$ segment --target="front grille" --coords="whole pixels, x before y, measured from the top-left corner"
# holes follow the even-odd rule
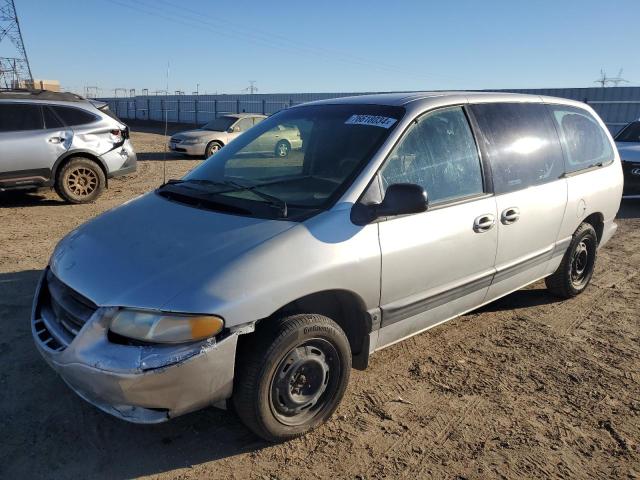
[[[42,284],[34,322],[34,326],[37,336],[46,347],[56,351],[61,351],[69,345],[83,326],[95,312],[98,308],[92,302],[64,284],[49,270]]]
[[[171,137],[170,139],[170,143],[180,144],[183,140],[183,138],[175,137]]]

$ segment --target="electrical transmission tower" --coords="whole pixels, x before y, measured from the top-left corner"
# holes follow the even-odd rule
[[[614,86],[618,86],[622,83],[629,83],[629,81],[623,78],[622,75],[623,69],[621,68],[618,73],[617,77],[609,77],[604,70],[601,69],[600,74],[600,78],[593,82],[599,84],[603,88],[611,84]]]
[[[250,80],[249,83],[250,85],[246,88],[242,90],[251,94],[253,94],[257,92],[258,91],[258,87],[255,86],[256,81],[254,80]]]
[[[15,7],[14,0],[0,0],[0,89],[5,89],[23,86],[33,86],[33,79],[25,48]],[[3,56],[10,51],[14,56]],[[13,48],[8,48],[11,44]]]

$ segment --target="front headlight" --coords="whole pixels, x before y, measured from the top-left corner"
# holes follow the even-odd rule
[[[199,340],[214,336],[224,328],[224,319],[214,315],[193,315],[146,311],[140,310],[122,309],[117,312],[111,321],[110,330],[119,335],[129,338],[147,342],[164,343],[181,343]]]
[[[201,143],[204,141],[200,138],[188,138],[184,140],[183,140],[182,144],[187,145],[192,145]]]

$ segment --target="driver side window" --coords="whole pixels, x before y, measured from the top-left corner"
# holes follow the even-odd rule
[[[476,145],[465,114],[461,106],[439,110],[421,117],[408,131],[392,151],[381,171],[381,175],[384,191],[390,185],[396,183],[409,183],[418,184],[426,189],[430,204],[483,193],[482,171]]]

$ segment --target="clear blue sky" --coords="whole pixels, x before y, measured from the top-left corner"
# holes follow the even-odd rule
[[[621,66],[631,85],[640,85],[640,55],[636,52],[640,37],[640,0],[602,1],[533,1],[378,1],[229,0],[221,1],[189,0],[15,0],[34,77],[58,79],[66,89],[81,90],[84,85],[98,85],[105,95],[117,87],[155,90],[165,88],[166,66],[170,61],[169,90],[194,91],[198,82],[201,92],[239,93],[254,79],[260,93],[283,92],[317,92],[549,87],[591,87],[601,68],[614,77]]]

